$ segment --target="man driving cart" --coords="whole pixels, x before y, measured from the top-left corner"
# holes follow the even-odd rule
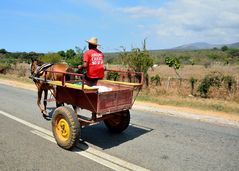
[[[86,68],[85,80],[86,80],[87,85],[92,86],[97,84],[97,81],[104,78],[104,55],[101,51],[97,49],[97,46],[99,46],[98,41],[99,40],[95,37],[93,37],[90,39],[85,41],[88,43],[88,47],[89,49],[84,53],[83,58],[83,64],[78,66],[78,69],[81,70],[82,68]]]

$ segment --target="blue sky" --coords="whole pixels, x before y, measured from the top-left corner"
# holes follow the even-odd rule
[[[128,50],[137,47],[141,47],[144,39],[147,38],[147,49],[159,49],[170,48],[184,44],[199,42],[206,42],[214,44],[234,43],[239,41],[239,0],[139,0],[129,0],[125,1],[107,0],[0,0],[0,48],[4,48],[9,51],[16,51],[55,52],[61,50],[73,49],[77,46],[83,48],[88,45],[84,41],[94,36],[98,38],[101,45],[100,49],[106,52],[121,50],[121,45]]]

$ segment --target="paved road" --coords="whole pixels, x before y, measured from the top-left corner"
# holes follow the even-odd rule
[[[62,149],[55,144],[51,134],[51,123],[42,118],[35,103],[36,99],[36,92],[28,90],[20,89],[0,84],[0,170],[83,170],[147,170],[235,170],[239,170],[239,129],[196,121],[188,119],[178,118],[155,112],[148,112],[140,110],[131,110],[131,124],[127,130],[120,135],[116,135],[109,133],[103,124],[99,124],[83,128],[81,137],[83,141],[79,146],[72,151],[67,151]],[[54,108],[52,103],[49,108],[49,113]]]

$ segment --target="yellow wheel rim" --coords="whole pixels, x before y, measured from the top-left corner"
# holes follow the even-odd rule
[[[64,118],[61,117],[57,119],[56,122],[57,120],[56,125],[56,133],[60,140],[63,141],[67,141],[69,139],[70,135],[70,128],[68,123],[65,118]]]

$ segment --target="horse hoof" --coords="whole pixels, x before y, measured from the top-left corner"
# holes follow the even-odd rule
[[[42,112],[42,114],[43,118],[47,120],[51,120],[50,116],[45,112]]]
[[[44,119],[49,121],[50,120],[52,119],[47,115],[43,114],[43,117]]]

